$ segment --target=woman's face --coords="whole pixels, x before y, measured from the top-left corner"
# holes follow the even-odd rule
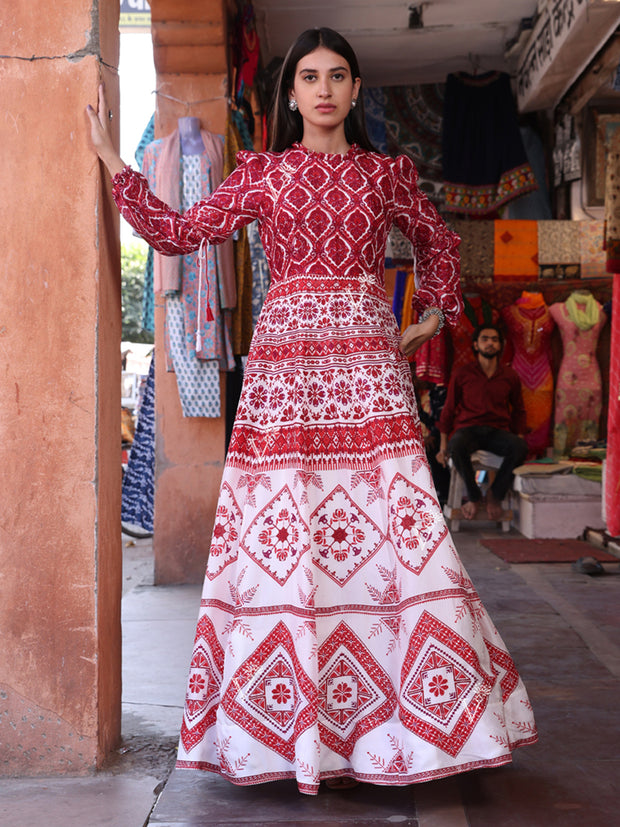
[[[293,87],[289,92],[289,99],[295,99],[305,124],[309,124],[315,127],[331,130],[341,125],[351,109],[352,100],[356,99],[359,92],[360,78],[353,78],[349,64],[342,56],[324,47],[319,47],[299,61],[295,71]]]

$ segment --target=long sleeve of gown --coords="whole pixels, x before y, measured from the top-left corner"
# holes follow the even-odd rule
[[[246,151],[238,153],[239,165],[217,189],[206,199],[199,201],[186,212],[182,214],[172,209],[155,196],[149,188],[147,179],[141,174],[127,166],[113,178],[113,197],[123,217],[150,246],[164,255],[185,255],[198,249],[203,239],[211,243],[221,243],[237,229],[260,217],[262,213],[264,186],[262,160],[260,155]]]
[[[394,160],[394,222],[412,243],[414,250],[416,289],[413,299],[413,305],[419,312],[430,306],[441,308],[449,325],[454,325],[462,313],[463,305],[460,283],[460,257],[458,249],[460,237],[448,228],[429,199],[417,186],[418,174],[412,161],[406,156],[400,156]]]

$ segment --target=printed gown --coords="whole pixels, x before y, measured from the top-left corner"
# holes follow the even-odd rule
[[[414,242],[418,280],[415,307],[440,306],[451,323],[461,312],[456,235],[448,230],[416,183],[417,173],[408,157],[391,158],[352,147],[346,155],[317,154],[297,144],[282,153],[239,153],[239,166],[210,198],[179,216],[152,196],[143,177],[127,168],[114,179],[114,196],[124,216],[156,250],[177,254],[196,249],[204,238],[215,243],[256,218],[273,279],[255,331],[222,481],[189,675],[177,766],[214,771],[241,785],[295,777],[301,792],[316,793],[321,779],[345,775],[376,784],[402,785],[510,761],[512,748],[537,740],[531,707],[516,668],[459,560],[437,502],[422,443],[409,365],[399,349],[399,331],[383,285],[385,242],[393,222]]]

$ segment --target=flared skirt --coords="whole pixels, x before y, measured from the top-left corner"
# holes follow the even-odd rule
[[[304,277],[284,285],[273,284],[255,335],[221,487],[191,663],[177,766],[217,772],[240,785],[294,777],[302,793],[316,793],[321,779],[345,775],[376,784],[403,785],[509,761],[513,747],[537,740],[532,710],[519,674],[459,559],[438,505],[420,436],[409,364],[398,348],[399,331],[382,287],[347,280]]]

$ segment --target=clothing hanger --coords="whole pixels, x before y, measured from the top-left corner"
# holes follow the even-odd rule
[[[185,106],[185,114],[189,116],[190,107],[198,104],[211,102],[221,100],[227,100],[228,104],[232,106],[233,100],[227,95],[223,95],[190,101],[183,100],[167,94],[160,89],[156,89],[152,91],[154,94]]]
[[[474,77],[476,76],[479,68],[480,68],[481,60],[479,55],[469,52],[468,56],[472,69],[472,73]]]

